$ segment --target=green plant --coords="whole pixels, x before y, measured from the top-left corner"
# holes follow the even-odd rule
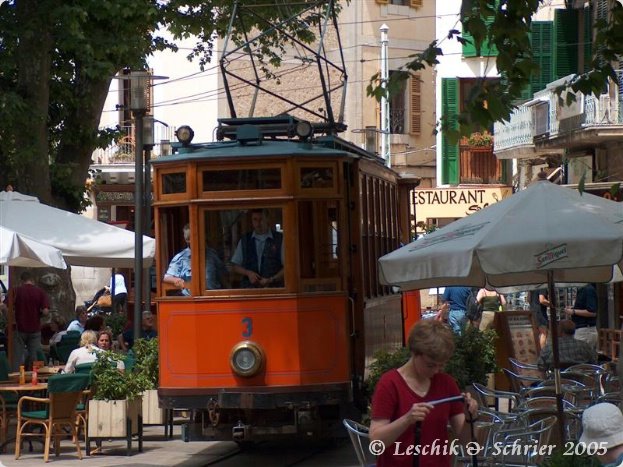
[[[602,464],[595,458],[584,455],[580,456],[579,455],[566,453],[563,449],[558,449],[539,466],[544,467],[598,467]]]
[[[145,379],[149,382],[150,387],[145,389],[157,389],[159,376],[158,355],[158,338],[148,339],[139,338],[134,343],[133,350],[135,357],[135,362],[133,371],[142,374]]]
[[[374,391],[374,389],[381,376],[390,369],[397,368],[403,365],[409,360],[410,354],[409,350],[405,346],[392,351],[380,350],[373,355],[374,360],[368,367],[369,372],[364,384],[366,394],[370,399]]]
[[[497,335],[494,330],[489,330],[481,331],[477,328],[470,326],[465,329],[461,335],[455,335],[455,349],[453,354],[446,366],[445,371],[453,376],[457,383],[459,388],[463,389],[475,382],[485,385],[487,384],[487,373],[493,373],[497,370],[495,350],[495,342]]]
[[[105,325],[110,328],[114,339],[124,330],[127,323],[127,317],[124,313],[114,312],[109,315],[105,317]]]
[[[481,331],[477,328],[469,326],[461,335],[455,335],[455,350],[444,370],[455,379],[459,388],[463,389],[473,382],[476,382],[487,385],[487,374],[496,371],[495,341],[497,336],[494,330]],[[379,351],[374,354],[374,362],[368,366],[368,376],[365,381],[366,397],[371,398],[375,387],[383,373],[391,369],[400,367],[408,361],[410,353],[407,348],[403,347],[392,351]]]
[[[468,138],[468,145],[476,147],[487,147],[493,145],[493,135],[486,130],[483,132],[475,132],[471,134]]]
[[[122,359],[122,356],[112,351],[102,351],[97,354],[97,359],[93,366],[91,374],[93,378],[94,394],[93,398],[97,400],[121,400],[125,399],[132,400],[136,399],[152,384],[144,373],[135,371],[121,372],[117,369],[117,362]]]

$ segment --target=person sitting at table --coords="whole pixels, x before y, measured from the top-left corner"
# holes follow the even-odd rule
[[[96,315],[87,319],[87,320],[84,326],[85,331],[88,330],[94,331],[97,333],[105,329],[105,323],[104,318],[100,315]]]
[[[80,347],[72,351],[69,357],[63,372],[66,373],[74,373],[77,365],[87,363],[94,363],[97,359],[97,353],[103,351],[97,347],[97,334],[93,331],[88,330],[82,333],[80,341]],[[117,361],[117,370],[124,371],[124,365],[122,361]]]
[[[562,368],[581,363],[589,363],[593,364],[597,363],[597,353],[590,345],[585,342],[579,340],[574,337],[576,327],[573,321],[566,319],[558,322],[559,346],[559,361]],[[551,338],[543,349],[542,349],[537,361],[538,367],[543,370],[551,370],[553,367],[553,356]]]
[[[67,331],[78,331],[82,333],[85,329],[84,327],[88,318],[87,309],[83,306],[77,306],[75,312],[77,318],[71,321],[67,328]]]
[[[157,332],[154,327],[154,319],[153,314],[147,310],[142,313],[141,333],[140,338],[147,339],[152,339],[157,337]],[[134,341],[134,330],[132,325],[130,328],[118,336],[118,342],[120,349],[124,352],[126,352],[133,347]]]
[[[50,353],[50,349],[54,346],[59,343],[63,335],[67,334],[66,327],[66,322],[64,318],[57,313],[52,313],[50,323],[46,326],[51,334],[47,340],[44,336],[43,326],[42,329],[42,346],[44,351],[48,356]]]

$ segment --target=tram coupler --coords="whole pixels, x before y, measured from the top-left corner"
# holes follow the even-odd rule
[[[247,440],[251,426],[249,425],[244,425],[240,419],[237,424],[232,427],[232,437],[233,441],[237,442],[241,442]]]

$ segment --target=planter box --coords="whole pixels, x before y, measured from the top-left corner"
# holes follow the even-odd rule
[[[159,408],[158,393],[156,389],[143,392],[142,397],[142,408],[143,424],[156,425],[161,425],[165,423],[166,419],[165,409]]]
[[[141,414],[142,404],[140,398],[132,401],[124,400],[113,400],[109,401],[99,400],[90,400],[88,406],[88,438],[98,438],[102,437],[107,438],[125,437],[128,435],[127,430],[127,419],[129,418],[131,422],[131,435],[139,434],[139,417]]]

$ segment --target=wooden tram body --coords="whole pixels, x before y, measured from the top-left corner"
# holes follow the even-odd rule
[[[232,120],[219,127],[232,140],[208,144],[179,146],[174,154],[153,160],[154,216],[156,227],[158,284],[157,309],[160,349],[160,406],[193,411],[193,420],[188,435],[192,439],[220,439],[252,441],[289,435],[332,436],[346,413],[363,402],[362,385],[366,364],[377,349],[403,345],[405,309],[412,324],[419,309],[419,295],[402,295],[378,283],[377,259],[406,241],[409,230],[409,191],[415,187],[383,164],[382,159],[336,137],[297,139],[293,129],[297,122],[289,118]],[[283,233],[283,287],[241,288],[238,275],[228,267],[221,289],[208,288],[207,250],[215,251],[227,265],[242,234],[252,229],[247,214],[256,207],[269,212],[272,230]],[[171,295],[171,287],[161,281],[173,254],[185,247],[181,226],[190,223],[191,270],[190,296]],[[257,367],[242,375],[236,362]],[[248,353],[236,354],[243,347]]]

